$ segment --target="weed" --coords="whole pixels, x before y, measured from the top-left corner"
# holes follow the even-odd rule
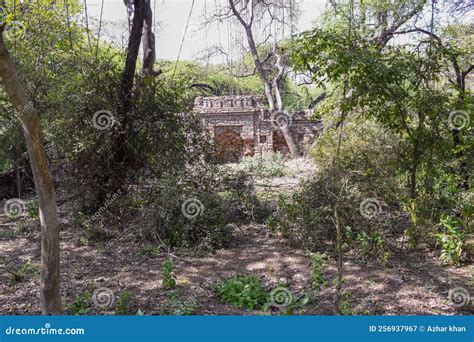
[[[77,294],[73,302],[67,305],[66,306],[66,310],[70,312],[73,315],[86,315],[89,313],[89,309],[91,300],[91,296],[89,292],[85,290],[85,292],[81,294]]]
[[[263,309],[268,300],[267,293],[261,281],[254,276],[236,276],[225,280],[218,285],[218,295],[226,302],[232,304],[240,308],[245,308],[253,310],[259,310]]]
[[[174,267],[172,258],[170,256],[162,265],[162,273],[163,277],[162,286],[163,289],[168,290],[174,288],[176,285],[176,279],[174,275]]]
[[[181,297],[181,291],[178,289],[174,290],[169,290],[166,294],[170,302],[171,303],[167,304],[161,305],[161,313],[163,314],[179,316],[186,315],[193,315],[197,308],[197,304],[195,298],[191,298],[187,300],[183,300],[179,297]]]
[[[385,241],[383,236],[376,232],[368,232],[362,231],[357,234],[355,241],[356,245],[366,259],[375,258],[380,264],[385,265],[390,257],[390,252],[385,249]]]
[[[464,244],[465,234],[462,228],[459,220],[450,216],[443,216],[440,221],[442,226],[439,233],[435,234],[438,243],[441,247],[442,251],[441,250],[440,260],[442,264],[447,265],[458,265],[461,263]]]
[[[119,294],[119,298],[117,302],[116,310],[116,314],[119,315],[127,315],[129,311],[130,298],[131,298],[130,294],[128,291],[124,291]]]
[[[326,286],[327,282],[322,272],[326,264],[325,260],[327,256],[323,253],[316,252],[318,253],[315,253],[311,254],[311,262],[312,266],[311,277],[311,285],[314,291],[315,290],[319,290],[321,286]]]
[[[160,246],[149,246],[151,247],[147,247],[141,250],[139,254],[143,257],[146,256],[150,257],[154,257],[160,254],[161,249]]]
[[[26,280],[27,277],[34,276],[38,276],[39,274],[39,266],[33,263],[28,259],[19,266],[17,270],[11,270],[11,268],[8,272],[10,275],[11,281],[14,283],[22,282],[22,281]]]

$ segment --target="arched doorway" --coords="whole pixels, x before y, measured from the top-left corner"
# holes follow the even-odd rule
[[[244,142],[240,134],[239,127],[216,127],[215,138],[217,145],[218,150],[217,155],[218,160],[222,162],[238,162],[243,155],[244,151]]]

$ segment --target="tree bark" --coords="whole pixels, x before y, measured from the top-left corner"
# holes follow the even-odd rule
[[[155,36],[152,30],[153,22],[153,15],[151,7],[150,1],[145,1],[144,8],[143,32],[142,37],[143,59],[142,71],[144,75],[148,75],[157,76],[161,74],[161,70],[155,71],[154,68],[154,64],[156,60],[155,40]]]
[[[63,309],[60,294],[60,268],[59,223],[56,205],[56,197],[51,174],[48,167],[47,158],[42,140],[39,116],[37,111],[27,97],[26,91],[17,73],[16,68],[3,39],[3,28],[1,28],[0,41],[0,75],[2,79],[7,93],[19,116],[24,132],[34,180],[36,191],[38,198],[41,227],[41,264],[40,297],[41,312],[46,315],[62,313]]]

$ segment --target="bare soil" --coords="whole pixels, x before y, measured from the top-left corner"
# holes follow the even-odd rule
[[[234,226],[234,243],[232,248],[200,256],[177,256],[163,249],[149,256],[144,251],[153,246],[139,243],[129,236],[91,245],[82,245],[78,242],[80,234],[66,221],[62,221],[63,229],[61,233],[61,291],[64,303],[69,304],[79,295],[87,291],[91,293],[98,288],[107,288],[113,291],[116,303],[106,307],[90,306],[88,314],[114,314],[120,292],[127,291],[131,294],[129,313],[134,314],[139,310],[147,314],[172,314],[183,313],[182,309],[190,309],[186,313],[209,315],[255,315],[268,313],[239,309],[219,299],[214,286],[224,279],[235,274],[252,274],[260,278],[269,291],[284,282],[295,296],[309,295],[314,299],[303,308],[296,310],[295,314],[334,314],[334,290],[333,281],[336,276],[336,261],[330,258],[323,272],[329,283],[318,292],[311,291],[311,269],[310,258],[303,250],[290,246],[288,241],[271,232],[265,225],[253,224]],[[390,261],[385,266],[363,260],[355,251],[346,251],[344,262],[344,280],[343,291],[348,294],[348,304],[354,314],[397,315],[434,314],[453,315],[474,313],[472,302],[461,308],[455,307],[448,299],[449,290],[460,286],[474,294],[474,270],[468,265],[461,267],[441,267],[437,253],[421,246],[417,250],[407,251],[400,242],[392,241]],[[13,281],[11,271],[15,271],[27,260],[39,266],[40,248],[39,224],[25,218],[13,220],[8,218],[0,210],[0,313],[11,315],[39,315],[39,276],[37,272],[31,272],[20,281]],[[179,292],[177,301],[171,301],[169,291],[162,289],[162,262],[173,257]],[[294,188],[304,176],[310,174],[308,170],[299,172],[297,167],[292,175],[273,180],[273,184],[290,184],[288,188]],[[12,233],[27,220],[29,230],[19,234]],[[273,307],[272,314],[282,314],[284,310]]]

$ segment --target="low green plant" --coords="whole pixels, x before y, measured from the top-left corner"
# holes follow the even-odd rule
[[[248,275],[238,275],[225,280],[218,285],[217,291],[222,300],[238,307],[253,310],[260,310],[264,309],[268,301],[267,291],[259,279],[254,276]]]
[[[350,303],[351,293],[350,291],[345,291],[347,292],[343,293],[342,297],[339,303],[339,312],[343,315],[368,315],[371,313],[367,310],[365,310],[359,311],[354,309]]]
[[[317,252],[312,254],[311,255],[311,263],[312,267],[311,276],[311,285],[314,291],[315,290],[319,290],[321,286],[327,285],[327,281],[324,276],[322,272],[326,264],[326,255],[323,253]]]
[[[304,308],[309,302],[310,304],[310,298],[311,297],[304,293],[303,294],[297,295],[292,295],[292,297],[289,303],[285,308],[284,314],[287,315],[294,315],[296,310],[300,310]]]
[[[385,245],[385,241],[382,235],[374,231],[363,231],[358,233],[355,240],[355,244],[366,259],[375,258],[380,264],[385,265],[390,257],[390,252],[386,250]]]
[[[89,309],[91,302],[91,296],[89,292],[85,290],[85,292],[81,294],[77,294],[73,302],[66,305],[66,310],[72,314],[73,315],[86,315],[89,313]]]
[[[465,232],[462,227],[461,223],[458,219],[448,215],[444,215],[440,220],[441,227],[440,228],[441,231],[435,235],[438,243],[441,247],[441,251],[440,260],[443,265],[460,265],[462,258],[465,236]]]
[[[237,168],[242,171],[249,173],[254,174],[259,177],[265,178],[270,177],[279,177],[284,176],[285,172],[284,159],[281,153],[267,152],[261,152],[263,153],[258,153],[253,156],[247,156],[242,159]]]
[[[139,254],[143,257],[146,256],[150,257],[154,257],[160,254],[161,250],[160,246],[150,246],[152,247],[147,247],[141,250]]]
[[[171,257],[162,263],[162,273],[163,277],[162,286],[163,289],[168,290],[174,288],[176,285],[176,279],[174,273],[174,267],[172,258]]]
[[[35,220],[39,218],[39,214],[38,203],[36,199],[33,199],[26,202],[26,209],[27,213],[30,218]]]
[[[27,279],[28,277],[37,276],[39,275],[39,266],[33,263],[28,259],[19,266],[16,270],[11,270],[12,266],[8,271],[9,274],[12,282],[15,283],[21,282]]]
[[[129,312],[129,306],[131,297],[129,292],[128,291],[124,291],[119,294],[119,298],[117,302],[116,309],[116,314],[119,315],[127,315]]]
[[[198,306],[194,297],[186,300],[181,299],[181,289],[176,289],[174,290],[169,290],[166,294],[170,302],[171,303],[163,305],[161,310],[163,314],[178,316],[189,315],[193,315],[195,312]]]

